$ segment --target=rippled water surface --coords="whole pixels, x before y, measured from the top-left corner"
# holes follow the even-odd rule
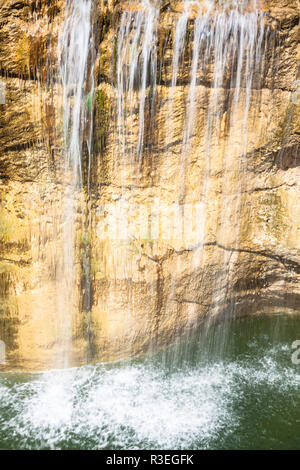
[[[50,371],[39,375],[5,374],[0,375],[0,448],[25,449],[145,449],[300,449],[300,366],[292,363],[292,343],[300,337],[300,319],[280,316],[271,318],[243,319],[226,326],[222,324],[177,348],[148,359],[110,365],[94,365],[66,370]]]

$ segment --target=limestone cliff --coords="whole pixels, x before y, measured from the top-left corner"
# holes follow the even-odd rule
[[[145,96],[138,92],[143,82],[142,56],[148,52],[139,39],[136,44],[137,68],[140,72],[139,81],[134,74],[130,83],[130,56],[139,25],[145,36],[143,15],[149,19],[149,11],[138,2],[93,1],[91,50],[88,65],[95,82],[95,92],[86,99],[93,112],[92,153],[83,150],[82,173],[83,189],[76,197],[75,250],[76,277],[72,293],[71,350],[71,363],[114,359],[147,352],[152,348],[163,347],[201,326],[204,319],[279,312],[299,313],[300,303],[300,203],[299,196],[300,140],[300,97],[297,93],[300,54],[299,37],[300,6],[297,0],[266,0],[257,7],[262,12],[263,34],[254,28],[257,40],[261,41],[260,62],[253,60],[255,70],[247,87],[250,71],[246,68],[254,48],[245,48],[245,55],[223,70],[220,83],[215,70],[217,44],[206,56],[200,40],[199,53],[204,65],[196,68],[196,79],[191,82],[195,45],[195,31],[199,10],[205,15],[205,1],[187,10],[182,55],[176,63],[176,25],[185,13],[183,2],[170,0],[155,3],[149,60],[156,67],[145,73]],[[64,192],[62,104],[57,41],[64,19],[65,1],[0,0],[0,72],[7,91],[5,104],[0,104],[0,337],[7,345],[7,368],[39,369],[56,366],[63,347],[64,312],[59,310],[60,270],[63,248],[63,198]],[[244,70],[245,83],[240,84],[240,102],[236,96],[238,62]],[[206,21],[213,22],[214,11]],[[155,87],[150,79],[155,73]],[[174,76],[175,61],[179,70]]]

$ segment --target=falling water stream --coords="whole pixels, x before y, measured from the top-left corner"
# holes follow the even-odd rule
[[[58,306],[59,319],[62,326],[62,335],[63,345],[60,365],[69,366],[69,355],[71,339],[73,331],[72,320],[74,316],[74,307],[77,307],[74,301],[74,285],[76,281],[75,256],[76,228],[76,214],[79,202],[85,208],[82,191],[83,187],[83,171],[82,166],[83,146],[85,142],[89,155],[88,172],[88,181],[89,183],[92,125],[92,115],[88,101],[93,94],[94,83],[92,70],[88,69],[88,61],[92,48],[91,21],[91,14],[92,0],[68,0],[66,6],[65,21],[59,35],[58,51],[60,60],[60,71],[62,83],[63,103],[63,112],[65,147],[64,149],[65,163],[64,180],[65,178],[63,235],[63,258],[60,272],[58,276],[59,285],[58,290],[59,297]],[[81,216],[80,228],[84,239],[85,211]],[[88,274],[84,288],[88,297],[89,285]],[[88,270],[88,261],[84,258],[83,266]],[[87,255],[84,251],[83,258]]]
[[[118,131],[120,155],[124,155],[129,150],[134,159],[139,160],[142,154],[144,145],[144,135],[145,107],[146,93],[151,94],[153,102],[155,97],[157,65],[157,55],[156,48],[157,34],[158,8],[152,5],[149,0],[144,0],[141,4],[141,8],[134,12],[124,12],[121,21],[121,25],[119,30],[118,43],[117,79],[118,91]],[[136,99],[139,112],[139,117],[137,137],[137,143],[131,141],[133,133],[133,123],[131,118],[129,109],[134,105]],[[138,94],[134,92],[138,82],[140,86]]]
[[[0,374],[0,448],[63,449],[194,449],[299,448],[300,404],[299,391],[300,367],[291,361],[293,341],[300,338],[299,319],[285,315],[236,319],[232,322],[208,322],[206,327],[160,352],[153,352],[147,357],[102,364],[69,368],[69,351],[73,333],[74,285],[78,276],[75,260],[76,238],[81,231],[84,237],[86,220],[89,216],[83,189],[83,148],[87,149],[87,194],[89,187],[93,124],[92,102],[94,94],[93,61],[92,0],[67,0],[64,24],[59,35],[58,53],[60,62],[59,73],[62,85],[65,144],[64,148],[63,235],[63,256],[58,273],[58,314],[63,334],[62,355],[56,369],[40,374]],[[199,131],[198,112],[208,92],[203,77],[208,74],[211,78],[203,136],[204,169],[201,178],[198,201],[201,205],[201,217],[197,243],[201,244],[206,238],[206,221],[210,203],[211,165],[225,126],[222,106],[226,95],[229,102],[226,117],[226,137],[222,151],[222,193],[228,193],[233,172],[240,175],[238,195],[230,209],[236,219],[240,217],[248,141],[248,125],[253,89],[259,92],[264,64],[264,15],[256,1],[186,1],[178,17],[173,36],[168,89],[165,105],[169,122],[168,129],[158,129],[167,148],[179,128],[171,124],[179,113],[175,96],[184,80],[188,82],[184,103],[184,120],[180,140],[179,190],[175,192],[179,204],[184,204],[188,185],[187,170],[191,162],[194,140]],[[141,0],[138,8],[129,8],[121,14],[117,40],[116,81],[116,159],[122,163],[130,156],[132,182],[140,171],[147,148],[147,122],[155,119],[158,96],[159,56],[157,48],[160,2]],[[230,217],[228,205],[224,202],[220,212],[220,233],[216,234],[222,242],[222,228]],[[228,295],[219,285],[215,286],[213,304]],[[204,263],[203,252],[196,252],[192,268],[199,269]],[[173,273],[167,305],[173,301],[177,273]],[[222,263],[226,277],[230,275],[228,255],[224,252]],[[189,65],[185,65],[188,32],[192,48]],[[88,258],[83,263],[86,267],[85,293],[89,297]],[[230,168],[226,157],[229,151],[234,154],[235,168]],[[122,191],[125,186],[125,176],[121,171],[120,179]],[[237,132],[241,135],[239,149],[235,144]],[[233,237],[237,245],[240,237],[238,228]],[[78,219],[78,205],[85,208]],[[211,311],[214,321],[217,312]]]

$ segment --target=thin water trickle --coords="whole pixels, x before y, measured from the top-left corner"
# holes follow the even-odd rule
[[[173,50],[172,67],[172,73],[171,84],[170,89],[168,95],[168,109],[167,113],[168,119],[166,123],[166,137],[165,142],[167,147],[172,141],[174,130],[172,121],[172,117],[174,120],[174,95],[177,84],[179,67],[180,63],[183,58],[186,37],[189,14],[190,13],[189,8],[191,2],[185,0],[183,14],[179,18],[176,27],[175,33]]]
[[[91,38],[91,16],[92,0],[68,0],[66,4],[65,21],[59,35],[58,50],[58,55],[60,59],[60,73],[62,85],[63,105],[65,171],[63,177],[65,187],[63,197],[64,213],[62,241],[63,245],[63,258],[58,278],[59,289],[58,309],[62,332],[62,351],[61,365],[65,367],[69,365],[69,356],[72,333],[74,310],[78,307],[74,293],[76,277],[75,257],[76,229],[76,214],[79,204],[84,208],[81,218],[81,230],[84,235],[85,211],[82,191],[83,181],[82,161],[83,151],[83,145],[85,141],[89,153],[91,152],[92,118],[89,102],[93,95],[93,74],[88,71],[88,60],[92,49]],[[90,156],[89,154],[88,173],[88,180],[90,169]],[[87,271],[87,263],[84,258],[83,265]]]
[[[155,99],[157,66],[157,49],[156,45],[158,20],[159,11],[155,4],[147,0],[143,0],[137,9],[129,12],[125,11],[122,16],[118,37],[117,87],[118,107],[117,121],[118,137],[118,146],[124,159],[128,151],[133,163],[140,160],[144,147],[146,100],[150,98],[150,113]],[[138,123],[134,114],[134,107],[138,107]],[[135,126],[137,126],[137,142],[133,139]]]
[[[66,7],[65,22],[59,36],[60,70],[63,88],[64,130],[65,140],[66,168],[72,170],[72,179],[71,183],[74,188],[82,184],[82,145],[87,118],[87,103],[84,103],[89,93],[87,80],[88,78],[88,60],[91,44],[91,0],[80,0],[76,1],[68,0]]]

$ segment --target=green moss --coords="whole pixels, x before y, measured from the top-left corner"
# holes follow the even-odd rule
[[[0,218],[0,240],[2,241],[6,241],[10,236],[13,232],[14,229],[13,224],[8,222],[9,221],[1,220]]]
[[[286,226],[284,223],[284,217],[285,211],[279,194],[275,192],[270,192],[265,194],[261,200],[259,213],[258,218],[259,222],[263,224],[266,229],[278,240],[280,240],[285,232]]]
[[[30,70],[29,71],[30,50],[30,46],[28,38],[25,34],[23,34],[18,38],[16,38],[15,51],[15,59],[18,67],[18,71],[20,76],[28,75]]]
[[[143,238],[145,239],[135,240],[133,239],[129,241],[129,245],[128,247],[130,252],[134,255],[140,255],[150,250],[151,253],[154,244],[154,240],[151,238]]]
[[[114,36],[113,54],[113,72],[114,76],[116,74],[117,66],[117,56],[118,42],[117,35]]]
[[[108,129],[109,123],[109,100],[107,94],[102,89],[98,89],[96,93],[97,113],[97,125],[99,144],[100,151],[102,152],[105,150],[106,142],[106,137]]]
[[[91,276],[94,277],[98,274],[99,274],[104,276],[105,272],[105,264],[103,259],[93,259],[91,263]]]
[[[16,229],[14,221],[14,218],[6,211],[1,208],[0,209],[0,243],[4,244],[9,242],[11,239]],[[3,201],[5,201],[5,194],[1,194]]]
[[[106,65],[106,55],[104,50],[102,48],[100,59],[100,73],[103,74],[104,74],[104,72]]]
[[[18,346],[15,341],[17,333],[18,319],[18,314],[17,303],[14,294],[13,280],[12,276],[10,272],[0,272],[0,337],[6,344],[9,350],[13,349]]]
[[[2,261],[4,262],[0,262],[0,277],[2,273],[3,274],[7,274],[7,275],[12,273],[12,274],[17,271],[17,270],[16,266],[12,265],[13,264],[7,261]]]
[[[89,113],[92,109],[93,105],[93,94],[91,93],[89,93],[87,97],[87,107]]]

